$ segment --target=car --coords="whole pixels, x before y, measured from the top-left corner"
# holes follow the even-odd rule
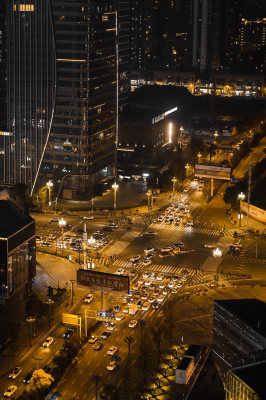
[[[103,345],[102,341],[96,341],[93,345],[93,350],[97,351],[102,350],[100,349],[104,346]]]
[[[142,311],[148,311],[150,307],[150,303],[148,302],[144,302],[142,306]]]
[[[154,256],[154,254],[152,253],[148,254],[144,257],[144,260],[152,260]]]
[[[117,223],[113,222],[112,222],[108,224],[110,225],[108,226],[110,226],[115,229],[119,228],[118,227]]]
[[[101,336],[102,339],[107,340],[111,334],[112,333],[108,332],[104,331]]]
[[[157,309],[161,306],[160,305],[157,301],[154,301],[151,306],[152,306],[153,309]]]
[[[137,306],[140,310],[142,307],[143,302],[140,300],[137,302]]]
[[[144,259],[143,261],[143,265],[145,265],[146,266],[151,264],[152,262],[152,260],[150,259]]]
[[[115,274],[120,275],[125,275],[125,270],[121,268],[119,269],[115,272]]]
[[[70,341],[66,341],[61,348],[61,351],[64,352],[68,352],[70,347]]]
[[[40,244],[39,242],[40,246],[45,247],[50,247],[51,245],[51,243],[47,242],[40,242]]]
[[[201,186],[199,186],[198,189],[198,191],[203,191],[203,187]]]
[[[17,386],[13,385],[12,385],[8,387],[6,391],[5,391],[3,396],[5,397],[9,397],[13,396],[17,389]]]
[[[108,328],[107,326],[108,331],[114,331],[117,325],[113,322],[109,322]]]
[[[52,241],[56,240],[56,236],[51,234],[50,233],[47,239],[48,241]]]
[[[164,277],[163,274],[158,274],[156,279],[160,281],[162,281]]]
[[[130,259],[131,264],[132,263],[139,261],[141,257],[138,255],[134,256]]]
[[[49,373],[51,371],[52,367],[51,365],[46,365],[42,368],[45,373]]]
[[[144,281],[142,278],[138,280],[138,284],[141,285],[145,282]]]
[[[183,190],[184,193],[187,193],[189,189],[187,188],[189,187],[185,187]]]
[[[128,314],[129,312],[129,307],[124,307],[123,309],[123,313]]]
[[[160,295],[161,296],[157,297],[156,301],[160,303],[162,303],[164,300],[164,296]]]
[[[131,328],[135,328],[137,326],[138,322],[137,320],[131,320],[128,325],[130,329]]]
[[[154,247],[149,247],[145,249],[144,250],[145,255],[146,254],[153,253],[155,251]]]
[[[74,331],[74,329],[70,328],[69,328],[64,332],[63,337],[64,338],[69,338],[73,335]]]
[[[18,375],[22,372],[22,368],[20,367],[15,367],[11,372],[8,377],[10,379],[16,379]]]
[[[172,250],[171,247],[165,247],[167,248],[163,248],[159,251],[161,251],[161,253],[168,253]]]
[[[50,219],[50,222],[57,222],[58,223],[60,219],[59,217],[54,217]]]
[[[233,243],[233,245],[232,243],[230,247],[239,248],[237,249],[242,249],[242,244],[240,243]]]
[[[189,220],[186,222],[186,226],[193,226],[194,224],[195,223],[191,220]]]
[[[112,345],[107,351],[107,355],[111,355],[112,356],[117,352],[118,348],[117,347]]]
[[[149,231],[147,232],[142,234],[141,236],[144,237],[153,237],[158,233],[154,231]]]
[[[94,344],[98,339],[98,337],[93,335],[89,338],[88,343],[90,344]]]
[[[145,286],[150,286],[151,284],[151,282],[149,281],[145,281]]]
[[[146,271],[143,275],[143,278],[146,279],[150,277],[151,275],[151,273],[147,272]]]
[[[121,313],[117,314],[115,319],[118,321],[122,321],[125,317],[125,315]]]
[[[95,218],[91,215],[87,216],[84,216],[83,219],[86,220],[92,220]]]
[[[111,361],[107,366],[107,370],[112,371],[116,370],[119,366],[119,364],[115,361]]]
[[[129,274],[129,276],[134,277],[136,276],[137,272],[137,270],[131,270]]]
[[[94,296],[93,294],[89,294],[85,297],[84,301],[85,303],[89,303],[93,300]]]
[[[148,299],[149,303],[154,303],[152,302],[156,301],[156,298],[152,296]]]
[[[120,311],[120,306],[119,305],[115,305],[114,308],[114,312],[117,313]]]
[[[53,337],[49,337],[44,341],[42,346],[45,347],[50,347],[50,346],[53,342],[54,341]]]

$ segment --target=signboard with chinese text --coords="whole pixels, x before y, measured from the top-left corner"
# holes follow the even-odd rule
[[[97,319],[100,320],[110,321],[115,320],[115,314],[114,312],[102,311],[97,311]]]
[[[220,167],[208,165],[199,164],[195,164],[195,175],[196,177],[205,178],[217,179],[224,180],[229,180],[230,182],[231,176],[231,168]]]
[[[84,269],[78,269],[77,272],[77,283],[88,287],[92,290],[96,290],[106,292],[112,292],[129,293],[129,276],[124,276],[113,274]]]

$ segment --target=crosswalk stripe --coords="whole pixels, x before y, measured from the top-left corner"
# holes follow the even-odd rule
[[[208,235],[219,236],[221,235],[221,232],[217,230],[208,229],[206,228],[190,227],[176,226],[172,224],[167,224],[164,222],[160,222],[162,223],[156,223],[152,224],[152,226],[154,229],[163,230],[167,230],[179,232],[187,232],[200,233]]]

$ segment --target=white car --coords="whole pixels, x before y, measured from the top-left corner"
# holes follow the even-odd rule
[[[125,315],[121,313],[117,314],[115,319],[118,321],[122,321],[125,317]]]
[[[89,340],[88,339],[89,344],[94,344],[98,339],[98,337],[93,335],[92,335]]]
[[[93,294],[89,294],[85,297],[84,301],[85,303],[89,303],[93,300],[94,296]]]
[[[191,220],[189,220],[186,222],[186,226],[193,226],[194,224],[195,223]]]
[[[123,313],[128,314],[129,312],[129,307],[124,307],[123,309]]]
[[[115,274],[120,275],[125,275],[125,270],[121,268],[119,269],[115,272]]]
[[[157,297],[157,301],[161,303],[164,301],[164,296],[159,295],[161,296]]]
[[[187,193],[189,189],[187,188],[189,187],[185,187],[183,190],[184,193]]]
[[[142,306],[142,311],[148,311],[150,307],[150,303],[148,302],[144,302]]]
[[[143,278],[146,279],[150,277],[151,273],[147,272],[146,271],[143,275]]]
[[[146,266],[151,264],[152,262],[152,260],[150,259],[144,259],[143,264],[143,265],[147,265]]]
[[[107,351],[107,355],[111,355],[112,356],[117,352],[118,348],[117,347],[112,345]]]
[[[145,281],[145,286],[150,286],[151,284],[151,282],[149,281]]]
[[[155,251],[154,247],[149,247],[145,249],[144,250],[145,255],[146,254],[153,253]]]
[[[163,248],[159,251],[161,251],[161,253],[169,253],[172,249],[169,247],[165,247],[167,248]]]
[[[164,277],[162,274],[158,274],[157,276],[157,280],[162,281]]]
[[[112,371],[116,370],[119,366],[119,364],[115,361],[111,361],[107,366],[107,370]]]
[[[114,331],[117,325],[115,323],[111,322],[111,324],[110,322],[107,328],[109,331]]]
[[[45,347],[50,347],[50,346],[53,342],[54,341],[53,337],[49,337],[44,341],[42,346]]]
[[[130,327],[128,328],[135,328],[138,322],[137,320],[132,320],[130,321],[128,326]]]
[[[92,220],[95,218],[91,215],[87,216],[84,216],[84,220]]]
[[[140,260],[141,257],[138,255],[137,256],[133,256],[130,260],[131,263],[134,263]]]

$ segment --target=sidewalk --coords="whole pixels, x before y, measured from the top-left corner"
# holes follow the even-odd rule
[[[248,226],[248,230],[247,227],[247,215],[243,214],[242,213],[243,217],[241,220],[241,226],[239,226],[238,212],[236,211],[231,211],[229,210],[226,215],[227,220],[231,226],[231,227],[240,233],[247,232],[257,234],[266,234],[266,225],[263,223],[256,220],[249,216]]]

